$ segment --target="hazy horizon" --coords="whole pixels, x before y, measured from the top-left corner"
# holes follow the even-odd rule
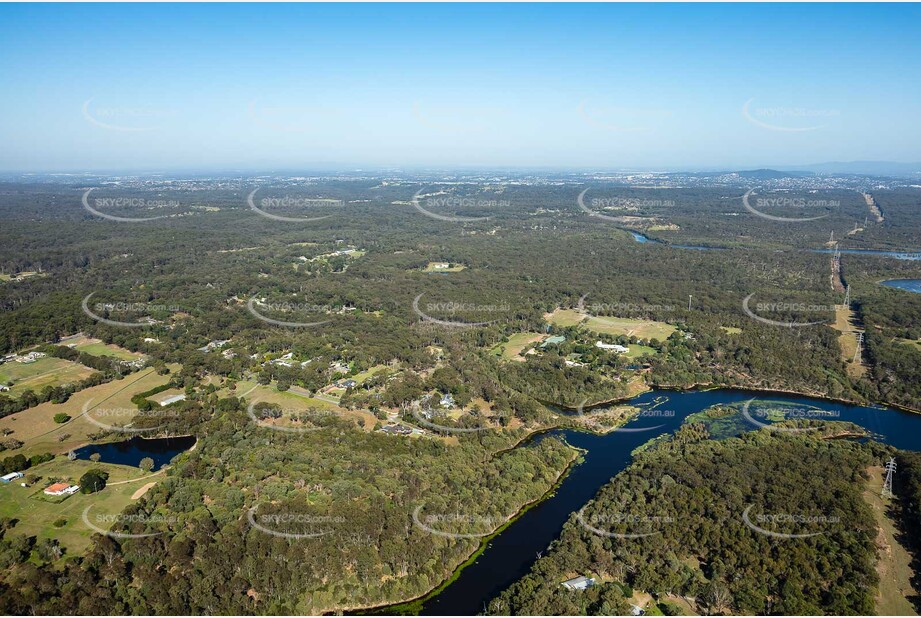
[[[903,5],[536,5],[355,5],[311,5],[94,5],[92,12],[79,5],[2,5],[0,15],[6,26],[0,82],[11,95],[0,101],[1,170],[9,172],[152,172],[381,168],[713,171],[808,166],[834,161],[921,161],[921,128],[913,121],[921,105],[921,84],[909,77],[921,73],[920,8]]]

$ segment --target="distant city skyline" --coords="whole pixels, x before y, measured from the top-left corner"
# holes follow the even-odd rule
[[[693,171],[809,167],[834,161],[921,163],[921,9],[915,5],[816,4],[774,5],[214,5],[0,5],[5,30],[0,53],[0,171],[147,172],[326,169],[567,169]]]

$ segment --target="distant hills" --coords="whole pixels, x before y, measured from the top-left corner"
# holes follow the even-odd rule
[[[916,174],[921,174],[921,163],[906,163],[886,161],[852,161],[848,162],[829,162],[806,165],[799,165],[794,168],[785,166],[776,168],[783,171],[801,171],[824,174],[852,174],[865,175],[900,176]]]
[[[909,163],[886,161],[851,161],[849,162],[829,162],[791,166],[777,166],[747,170],[733,170],[725,168],[706,171],[688,172],[696,176],[705,176],[735,173],[744,178],[758,180],[770,180],[788,178],[804,177],[817,174],[824,175],[854,175],[877,176],[921,176],[921,163]]]
[[[759,170],[739,171],[738,173],[740,177],[759,180],[767,180],[797,177],[812,176],[815,172],[807,171],[781,171],[773,169],[757,169]]]

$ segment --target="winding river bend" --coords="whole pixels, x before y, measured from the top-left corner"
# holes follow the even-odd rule
[[[558,536],[569,517],[594,497],[603,485],[629,465],[632,451],[652,438],[675,431],[689,415],[702,411],[714,405],[744,402],[754,397],[791,406],[816,408],[829,414],[830,420],[848,421],[859,425],[873,434],[876,439],[901,449],[921,450],[921,415],[880,407],[866,407],[775,393],[725,389],[705,391],[649,391],[625,403],[632,405],[651,406],[664,396],[668,399],[656,408],[673,412],[670,416],[641,416],[616,431],[603,436],[571,430],[555,430],[543,435],[563,436],[568,443],[584,451],[584,461],[571,469],[554,494],[526,512],[490,541],[475,561],[464,568],[453,582],[436,595],[422,600],[420,615],[475,615],[482,612],[494,597],[528,572],[537,558]],[[904,260],[920,260],[921,253],[912,251],[841,250],[841,253],[879,255]],[[385,614],[413,612],[420,608],[415,604],[400,604],[374,609],[371,613]],[[631,230],[627,230],[637,243],[666,244]],[[675,248],[697,250],[725,250],[725,248],[687,245],[669,245]],[[832,253],[831,249],[811,249],[816,253]]]
[[[572,445],[585,451],[584,461],[574,467],[562,482],[556,493],[525,513],[491,541],[476,561],[462,570],[457,579],[438,594],[422,604],[421,615],[474,615],[483,611],[485,605],[501,591],[528,572],[540,552],[545,550],[559,534],[568,518],[594,497],[600,488],[630,463],[632,450],[659,435],[675,431],[688,415],[702,411],[714,405],[744,402],[754,397],[792,406],[820,409],[827,413],[831,420],[852,422],[873,433],[875,439],[902,449],[921,450],[921,416],[886,408],[857,406],[810,398],[740,390],[717,389],[706,391],[650,391],[630,400],[629,404],[650,406],[664,396],[668,399],[655,408],[670,413],[657,416],[641,416],[616,431],[603,436],[568,430],[556,430],[546,435],[562,435]],[[400,605],[377,609],[375,613],[401,612]]]

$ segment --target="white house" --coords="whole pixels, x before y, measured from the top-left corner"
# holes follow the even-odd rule
[[[0,477],[0,481],[7,483],[11,482],[16,479],[23,478],[24,474],[21,472],[13,472]]]
[[[186,394],[179,394],[167,398],[160,402],[161,407],[167,406],[178,401],[182,401],[186,399]]]
[[[441,397],[440,401],[440,405],[444,408],[450,408],[454,407],[455,403],[453,397],[450,393],[446,393]]]
[[[45,353],[33,351],[23,355],[19,356],[14,359],[23,364],[26,364],[34,362],[40,358],[47,356]]]
[[[81,487],[74,485],[70,485],[67,483],[55,483],[46,488],[43,492],[44,494],[52,496],[57,496],[70,495],[77,492]]]
[[[596,580],[584,576],[580,576],[566,581],[561,584],[564,587],[571,590],[584,590],[594,585]]]
[[[214,349],[220,348],[230,342],[230,340],[213,340],[209,342],[209,343],[202,347],[198,348],[199,351],[208,352]]]
[[[616,344],[607,344],[599,340],[596,343],[596,347],[600,349],[608,350],[612,350],[618,353],[628,353],[630,348]]]

